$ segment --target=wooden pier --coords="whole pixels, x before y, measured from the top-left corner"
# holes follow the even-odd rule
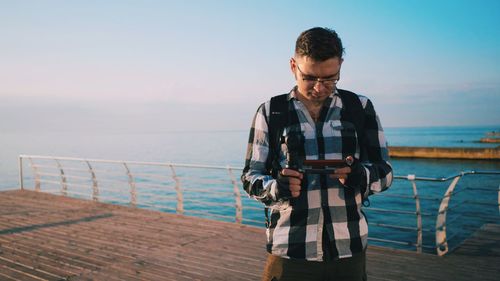
[[[24,190],[0,192],[0,280],[25,280],[29,281],[52,280],[259,280],[266,256],[265,245],[265,230],[261,228],[114,205]],[[369,280],[498,280],[500,273],[500,225],[489,224],[484,226],[457,249],[444,257],[372,246],[368,250],[367,268]]]

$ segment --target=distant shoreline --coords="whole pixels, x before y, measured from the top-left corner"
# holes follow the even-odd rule
[[[391,146],[389,149],[389,156],[395,158],[425,158],[448,159],[463,159],[486,160],[500,160],[500,146],[493,148],[482,148],[460,147],[426,147],[404,146]]]
[[[500,138],[481,138],[479,142],[482,143],[500,143]]]

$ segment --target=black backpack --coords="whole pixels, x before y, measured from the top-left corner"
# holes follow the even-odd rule
[[[270,111],[268,123],[269,148],[269,152],[266,164],[266,168],[271,175],[276,179],[280,169],[279,156],[280,146],[282,142],[281,136],[285,127],[291,119],[290,112],[294,112],[288,107],[293,106],[288,100],[289,93],[280,95],[271,98],[270,103]],[[360,147],[360,159],[366,158],[366,140],[364,126],[365,128],[365,118],[363,106],[356,93],[340,89],[337,89],[343,104],[341,115],[341,119],[353,123],[357,134]],[[268,228],[270,223],[269,216],[269,207],[264,207],[266,228]],[[363,206],[370,206],[369,198],[363,198]]]
[[[290,112],[294,112],[288,107],[293,106],[288,100],[288,94],[283,94],[270,99],[270,111],[268,123],[269,149],[269,156],[266,163],[266,167],[272,176],[276,177],[279,170],[279,156],[280,146],[282,142],[281,136],[285,127],[290,121]],[[365,146],[366,142],[364,126],[365,127],[364,109],[359,98],[355,93],[341,89],[337,89],[338,92],[343,104],[343,108],[341,112],[341,119],[353,123],[359,140],[360,150],[360,159],[364,159],[366,155]]]

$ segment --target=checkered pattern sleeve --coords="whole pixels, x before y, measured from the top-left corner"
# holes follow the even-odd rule
[[[270,103],[269,101],[259,107],[254,117],[250,131],[244,170],[241,178],[245,190],[249,196],[263,203],[268,206],[278,203],[276,197],[277,193],[276,188],[276,182],[269,173],[266,167],[266,162],[269,154],[268,115]]]
[[[385,191],[392,184],[393,176],[392,168],[389,162],[389,156],[387,144],[383,130],[379,119],[370,100],[360,95],[360,99],[363,105],[365,114],[365,119],[366,155],[365,159],[361,159],[365,168],[367,176],[367,187],[364,191],[364,196],[366,197],[371,194]]]

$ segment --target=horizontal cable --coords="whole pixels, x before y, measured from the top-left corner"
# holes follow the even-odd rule
[[[464,200],[464,203],[467,204],[481,205],[490,206],[499,206],[499,204],[497,203],[493,203],[485,201],[480,201]]]
[[[63,166],[63,170],[66,171],[71,171],[82,172],[89,173],[90,171],[91,170],[87,167],[88,168],[77,168],[67,167]]]
[[[224,179],[226,180],[218,179],[210,179],[196,178],[194,179],[189,177],[177,176],[178,179],[182,181],[183,180],[189,180],[190,183],[199,183],[224,184],[231,185],[232,183],[230,179]]]
[[[201,214],[205,216],[212,217],[216,217],[221,218],[234,220],[235,218],[235,216],[220,215],[206,212],[207,211],[203,211],[195,210],[185,209],[184,212],[187,213],[196,213]]]
[[[376,196],[390,197],[399,198],[403,198],[414,199],[414,196],[405,195],[395,194],[381,194]]]
[[[225,191],[211,190],[195,188],[183,187],[182,189],[185,191],[192,193],[193,191],[203,193],[216,194],[224,196],[233,196],[235,192],[231,191]]]
[[[127,180],[125,179],[115,179],[105,178],[97,176],[96,175],[96,179],[98,183],[113,183],[120,184],[129,185]]]
[[[60,173],[55,173],[41,172],[37,172],[37,175],[42,176],[58,177],[62,176],[61,175]]]
[[[222,169],[227,170],[228,168],[234,170],[242,171],[244,169],[237,167],[224,166],[208,165],[186,164],[172,163],[152,162],[130,161],[114,160],[92,159],[86,158],[64,157],[41,156],[39,155],[19,155],[20,158],[45,159],[61,160],[72,161],[86,161],[96,163],[108,163],[121,164],[126,163],[132,165],[138,165],[159,166],[163,166],[168,167],[172,166],[174,167],[195,168],[214,169],[218,170]]]
[[[92,186],[92,183],[90,183],[87,185],[78,183],[68,182],[65,184],[69,187],[75,186],[76,187],[90,188],[91,190]]]
[[[129,188],[117,187],[109,185],[104,186],[102,185],[98,185],[98,189],[100,193],[103,192],[107,192],[111,191],[116,192],[116,195],[123,195],[127,194],[127,196],[130,192],[130,190]]]
[[[173,181],[171,173],[167,175],[158,174],[144,173],[131,172],[132,176],[135,178],[142,179],[143,177],[148,178],[154,178],[164,180],[168,180]]]
[[[92,199],[92,195],[90,194],[81,193],[76,191],[69,190],[68,189],[67,194],[73,194],[78,195],[84,198],[91,199]]]
[[[142,194],[138,194],[138,199],[139,201],[139,198],[143,199],[143,196],[147,196],[151,197],[155,199],[164,199],[167,201],[161,201],[164,202],[171,202],[176,203],[177,201],[177,197],[175,196],[161,195],[157,194],[145,193],[140,193]],[[143,200],[140,201],[143,202]]]
[[[241,219],[246,222],[252,222],[260,224],[264,224],[266,222],[263,220],[257,220],[245,218]]]
[[[243,206],[243,209],[246,210],[251,210],[262,211],[264,210],[263,206],[262,208],[247,206]]]
[[[369,223],[367,224],[377,226],[379,227],[390,228],[403,230],[410,231],[416,231],[419,229],[416,227],[412,227],[400,226],[387,224],[377,223]]]
[[[393,243],[401,245],[414,246],[416,246],[416,244],[412,242],[399,241],[395,240],[384,239],[371,237],[368,237],[368,240],[376,241],[380,242]]]
[[[36,164],[35,164],[30,167],[37,169],[44,168],[53,169],[57,170],[58,168],[55,162],[54,165],[50,165]]]
[[[493,189],[484,188],[472,187],[466,187],[462,189],[470,190],[481,191],[493,192],[497,192],[499,191],[496,187]]]
[[[138,188],[143,187],[149,187],[157,189],[161,189],[163,188],[171,190],[174,190],[175,186],[169,185],[165,185],[160,183],[158,184],[150,183],[140,182],[134,181],[134,183]]]
[[[199,203],[200,205],[213,206],[225,206],[235,208],[235,203],[231,203],[213,202],[206,202],[201,200],[193,199],[188,199],[184,198],[184,202],[190,202]]]
[[[59,181],[54,181],[50,180],[40,179],[39,182],[43,183],[47,183],[61,185],[61,182]]]
[[[86,180],[90,180],[92,179],[90,175],[87,177],[72,175],[65,174],[63,175],[59,174],[60,177],[64,177],[63,176],[67,179],[75,179]]]
[[[60,189],[44,189],[43,192],[47,193],[56,194],[60,195],[63,194],[62,190]]]
[[[151,162],[130,161],[118,160],[90,159],[85,158],[63,157],[42,156],[38,155],[19,155],[20,158],[26,158],[37,159],[77,161],[85,161],[97,163],[108,163],[121,164],[126,163],[132,165],[162,166],[168,167],[173,166],[173,167],[196,168],[212,169],[219,170],[223,169],[225,170],[230,169],[238,171],[242,171],[243,169],[239,167],[223,166],[211,165],[189,164],[173,163]],[[478,170],[476,171],[472,170],[467,171],[462,171],[456,174],[451,175],[446,177],[418,177],[414,175],[408,175],[404,176],[398,175],[393,176],[394,179],[401,179],[413,181],[413,180],[430,181],[447,181],[457,177],[472,174],[495,175],[500,175],[500,171],[494,170],[484,171]]]
[[[407,214],[416,215],[416,212],[414,211],[397,210],[389,209],[384,209],[369,207],[365,207],[364,210],[370,211],[385,212],[390,213],[403,214]]]
[[[170,207],[167,205],[160,205],[156,204],[142,203],[143,202],[136,204],[142,206],[146,206],[156,209],[166,209],[176,211],[176,208],[174,207]]]
[[[116,202],[120,202],[127,205],[129,205],[132,203],[128,200],[116,198],[111,198],[104,196],[99,196],[99,201],[102,202],[106,202],[104,201],[110,202],[108,201]]]
[[[382,239],[380,238],[368,237],[368,240],[380,242],[391,243],[410,246],[415,247],[418,245],[412,242],[399,241],[395,240]],[[435,249],[435,245],[431,245],[423,244],[421,246],[422,248],[431,249]]]

